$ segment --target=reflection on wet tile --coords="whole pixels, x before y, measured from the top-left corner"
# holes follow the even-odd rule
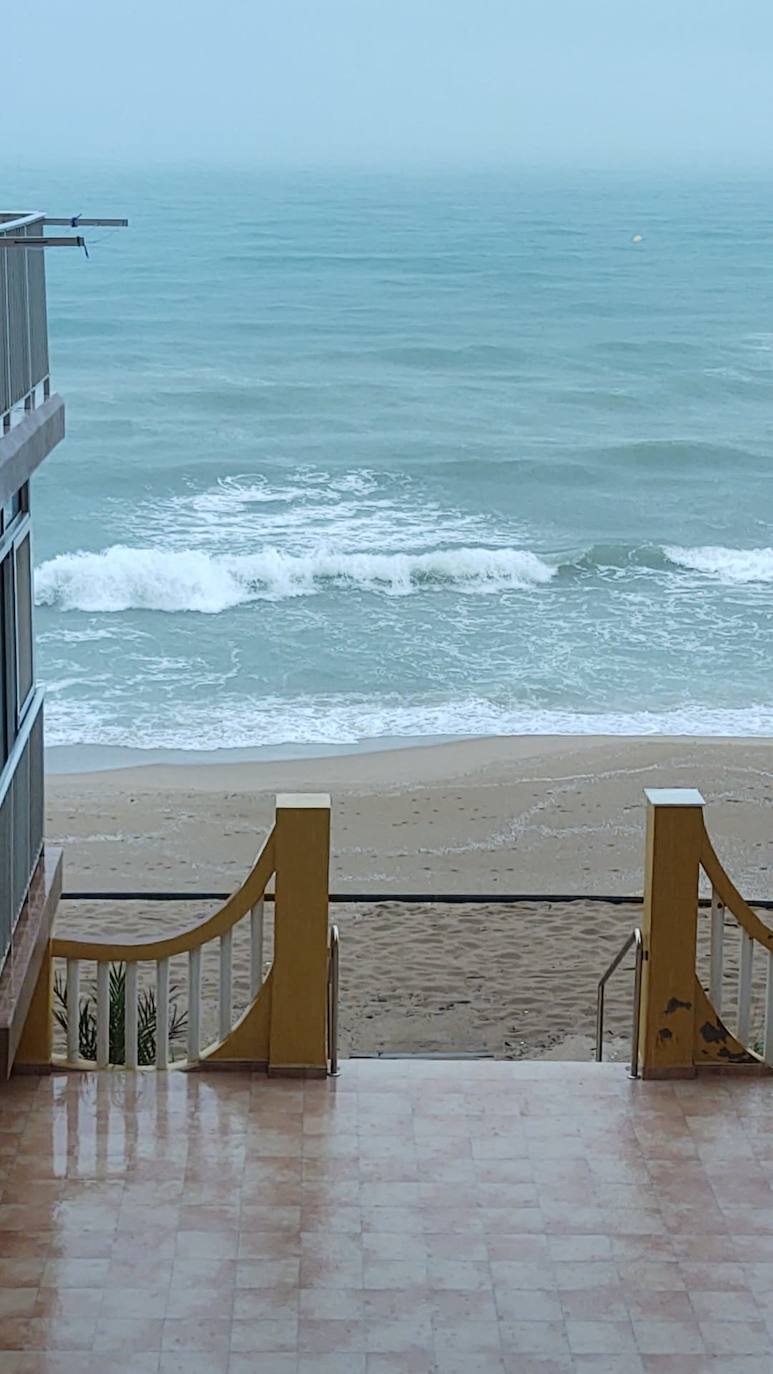
[[[336,1084],[270,1082],[260,1075],[78,1075],[16,1080],[0,1096],[0,1374],[246,1374],[513,1374],[695,1373],[714,1366],[750,1374],[773,1366],[773,1194],[769,1188],[769,1099],[750,1081],[631,1085],[619,1066],[381,1061],[350,1061]]]

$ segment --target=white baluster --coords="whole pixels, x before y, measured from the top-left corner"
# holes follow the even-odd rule
[[[168,1069],[170,990],[170,973],[169,958],[157,960],[156,969],[156,1067],[160,1070]]]
[[[78,1062],[79,1056],[80,966],[79,961],[75,959],[68,959],[66,967],[67,1029],[67,1058],[70,1063]]]
[[[745,1046],[749,1035],[751,1014],[752,971],[754,947],[754,940],[741,928],[741,942],[738,998],[737,1038]]]
[[[188,1045],[188,1061],[193,1062],[198,1061],[200,1049],[200,1010],[201,988],[201,947],[189,951],[188,982],[188,1033],[187,1037]]]
[[[763,1055],[766,1064],[773,1065],[773,951],[768,951],[766,998]]]
[[[126,966],[125,989],[125,1065],[127,1069],[136,1069],[138,1061],[138,962],[127,962]]]
[[[721,1014],[724,954],[725,909],[715,890],[712,890],[711,907],[711,942],[710,965],[710,999],[717,1014]]]
[[[220,977],[219,1000],[219,1037],[221,1041],[225,1039],[231,1030],[232,1016],[232,929],[228,929],[220,938]]]
[[[264,920],[264,902],[262,898],[252,909],[250,914],[251,932],[250,992],[253,1000],[262,985],[263,979]]]
[[[109,984],[110,966],[107,961],[100,961],[97,965],[97,1068],[104,1069],[109,1066],[110,1040],[110,1015]]]

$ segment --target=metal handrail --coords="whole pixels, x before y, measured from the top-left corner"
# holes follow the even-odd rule
[[[61,224],[76,228],[81,221],[80,217],[68,220],[51,220],[41,212],[35,211],[9,215],[6,219],[0,216],[0,249],[16,248],[24,250],[31,248],[41,249],[50,247],[73,246],[81,248],[85,247],[85,241],[81,235],[57,236],[46,235],[43,231],[47,224]],[[37,224],[42,226],[40,235],[29,238],[26,233],[27,228]]]
[[[645,956],[642,932],[637,926],[630,934],[617,954],[603,973],[597,985],[597,1001],[595,1059],[597,1063],[603,1060],[603,1048],[605,993],[606,983],[619,966],[631,948],[635,946],[635,961],[631,1057],[628,1076],[634,1079],[639,1078],[638,1060],[640,1011],[642,982],[642,968]]]
[[[0,233],[14,233],[18,230],[23,229],[32,224],[45,222],[44,212],[34,211],[9,214],[7,218],[0,213]]]
[[[327,996],[327,1021],[329,1068],[329,1076],[337,1076],[339,1072],[338,1043],[339,970],[339,954],[340,946],[338,926],[333,924],[330,929]]]

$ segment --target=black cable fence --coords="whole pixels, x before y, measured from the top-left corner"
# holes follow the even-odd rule
[[[643,897],[639,895],[577,893],[565,894],[541,893],[458,893],[353,892],[349,893],[330,893],[329,898],[330,904],[382,904],[386,903],[420,905],[495,905],[595,903],[610,905],[643,905]],[[228,900],[234,893],[217,891],[95,890],[63,891],[60,899],[72,901],[123,901],[196,902],[208,900]],[[751,899],[748,904],[758,909],[773,910],[773,899]],[[711,907],[711,898],[699,898],[699,906],[707,908]],[[274,902],[274,894],[268,891],[263,897],[266,902]]]

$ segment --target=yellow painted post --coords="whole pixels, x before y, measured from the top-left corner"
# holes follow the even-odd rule
[[[328,957],[330,830],[330,797],[325,794],[284,794],[277,797],[275,835],[276,888],[273,981],[268,1072],[322,1074],[327,1072],[326,1012]]]
[[[45,1069],[50,1067],[53,1053],[53,1027],[52,1006],[53,984],[53,961],[50,940],[46,946],[37,981],[32,996],[13,1064],[19,1070]]]
[[[692,1077],[695,1073],[694,1044],[697,922],[700,854],[704,802],[700,793],[691,789],[646,790],[646,854],[643,935],[645,955],[643,970],[639,1052],[641,1073],[644,1078]]]

